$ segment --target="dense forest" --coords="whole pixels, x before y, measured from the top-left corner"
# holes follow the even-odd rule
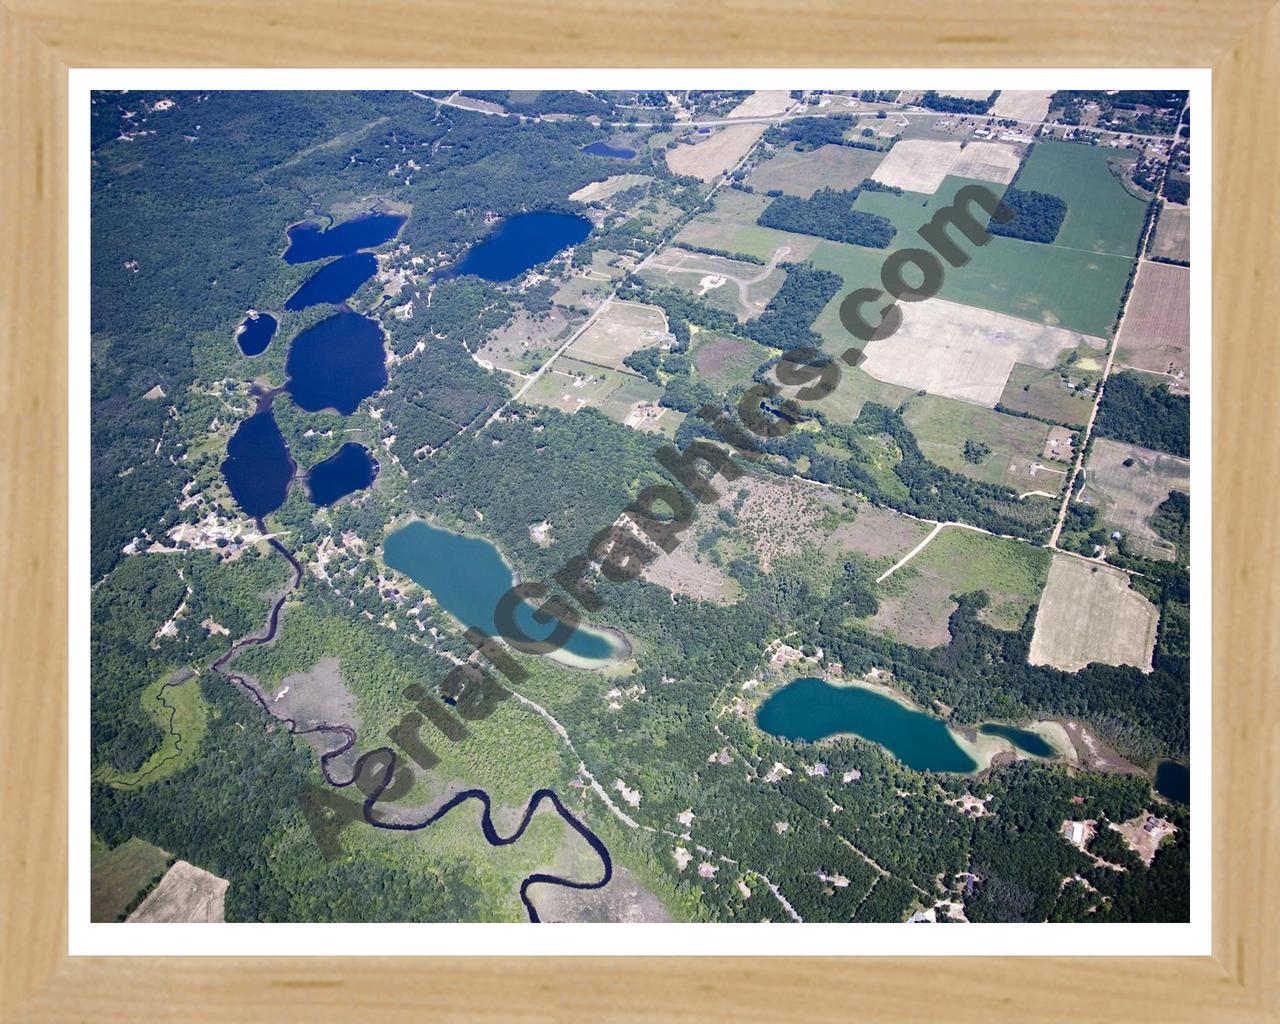
[[[1096,434],[1189,458],[1191,437],[1189,396],[1172,395],[1167,384],[1160,380],[1148,380],[1132,370],[1113,375],[1107,382],[1095,425]]]
[[[1013,217],[1004,223],[992,218],[987,229],[993,234],[1042,243],[1052,243],[1056,238],[1061,225],[1067,214],[1067,204],[1059,197],[1041,192],[1019,189],[1010,186],[1003,194],[1002,203],[1013,211]]]
[[[891,222],[882,216],[853,210],[852,206],[860,189],[844,191],[825,188],[817,191],[808,199],[791,196],[776,197],[761,213],[757,221],[761,226],[826,238],[836,241],[881,249],[888,248],[896,232]]]

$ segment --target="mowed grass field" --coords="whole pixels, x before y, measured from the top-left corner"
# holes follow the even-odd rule
[[[990,602],[979,614],[981,619],[998,628],[1015,631],[1021,626],[1031,607],[1037,603],[1050,567],[1050,553],[1036,546],[998,538],[960,527],[948,526],[936,533],[924,549],[911,560],[878,585],[880,608],[876,614],[860,622],[867,629],[925,649],[942,645],[950,640],[948,621],[956,606],[955,597],[981,590],[986,592]]]
[[[748,178],[748,183],[759,192],[777,190],[804,198],[810,198],[816,190],[826,188],[845,190],[852,189],[874,173],[884,157],[883,153],[845,146],[827,145],[803,152],[797,150],[793,143],[776,150],[772,157],[758,166]]]
[[[1098,352],[1091,356],[1083,356],[1073,364],[1061,364],[1068,374],[1068,383],[1064,383],[1059,366],[1049,369],[1017,363],[1013,368],[1000,399],[1000,406],[1017,411],[1025,412],[1069,426],[1083,426],[1088,418],[1094,396],[1092,386],[1101,375],[1102,359]],[[1075,384],[1082,382],[1089,386],[1084,390],[1075,391]]]
[[[923,453],[933,462],[977,480],[1012,487],[1021,494],[1036,489],[1056,493],[1064,483],[1063,465],[1051,463],[1042,456],[1050,427],[1044,423],[937,396],[927,395],[908,398],[904,420],[915,436]],[[964,458],[963,449],[966,440],[981,442],[991,448],[991,453],[980,463],[974,464]]]
[[[798,263],[808,257],[820,240],[812,236],[780,231],[756,225],[756,219],[772,199],[762,194],[752,194],[729,188],[723,190],[716,196],[712,209],[690,221],[676,237],[675,243],[692,245],[751,255],[764,260],[770,259],[776,250],[784,247],[789,250],[785,260]]]
[[[667,333],[667,321],[664,311],[658,306],[613,299],[586,331],[575,340],[565,354],[575,360],[613,369],[621,368],[625,357],[639,350],[657,345]]]
[[[164,850],[133,836],[113,849],[95,849],[91,856],[91,922],[114,922],[126,910],[137,895],[161,877],[165,872],[169,856]]]
[[[1017,188],[1056,195],[1067,203],[1068,211],[1054,245],[1128,257],[1134,256],[1145,218],[1146,204],[1129,192],[1111,172],[1109,162],[1132,162],[1138,154],[1130,150],[1114,150],[1056,141],[1044,141],[1035,146],[1018,179]]]

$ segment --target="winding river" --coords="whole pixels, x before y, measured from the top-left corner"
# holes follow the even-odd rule
[[[327,784],[342,790],[364,779],[363,818],[372,827],[392,831],[420,831],[438,822],[467,801],[478,800],[483,808],[481,831],[491,847],[511,845],[521,838],[542,803],[548,800],[560,818],[583,838],[602,861],[603,873],[599,881],[583,882],[537,871],[523,878],[518,892],[530,923],[540,923],[540,916],[527,891],[541,882],[576,890],[602,889],[612,878],[612,861],[605,843],[569,810],[554,791],[546,787],[532,793],[516,830],[504,837],[493,825],[491,797],[483,789],[473,788],[458,793],[423,820],[406,822],[382,819],[375,814],[376,805],[392,783],[399,756],[392,747],[380,747],[359,755],[348,778],[335,777],[330,762],[353,748],[358,736],[350,724],[323,722],[302,727],[295,719],[277,714],[259,686],[244,676],[224,670],[244,648],[268,643],[275,639],[284,602],[302,581],[303,567],[283,544],[273,536],[268,543],[290,563],[293,579],[272,605],[264,633],[240,638],[210,667],[246,692],[265,713],[295,736],[333,735],[341,738],[338,745],[320,755],[320,767]],[[268,533],[261,517],[256,520],[260,533]]]

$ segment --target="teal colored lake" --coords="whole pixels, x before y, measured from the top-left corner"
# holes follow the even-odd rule
[[[437,528],[423,522],[413,522],[390,534],[384,541],[384,559],[389,567],[404,574],[429,591],[442,607],[466,626],[476,628],[491,636],[501,635],[495,623],[494,615],[499,600],[513,585],[512,571],[495,546],[485,540]],[[567,653],[595,661],[614,660],[620,655],[620,644],[605,634],[579,626],[562,649]],[[516,610],[515,621],[528,637],[541,640],[549,636],[557,624],[554,620],[546,624],[534,621],[535,606],[524,603]]]
[[[794,681],[772,695],[762,704],[757,714],[757,724],[763,730],[775,736],[812,742],[840,734],[854,734],[882,745],[906,765],[917,770],[948,772],[971,772],[978,766],[958,744],[942,720],[920,711],[915,711],[876,691],[856,686],[833,686],[817,678],[802,678]]]
[[[1007,725],[990,723],[980,726],[978,731],[985,734],[999,736],[1008,740],[1027,753],[1037,757],[1054,757],[1057,753],[1053,746],[1037,733]]]

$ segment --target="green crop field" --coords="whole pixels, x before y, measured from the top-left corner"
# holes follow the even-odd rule
[[[1054,245],[1129,257],[1135,253],[1145,216],[1146,204],[1129,192],[1109,168],[1109,162],[1132,163],[1136,156],[1133,151],[1106,149],[1070,143],[1049,141],[1036,144],[1017,182],[1019,189],[1043,192],[1057,196],[1067,203],[1068,211]]]

